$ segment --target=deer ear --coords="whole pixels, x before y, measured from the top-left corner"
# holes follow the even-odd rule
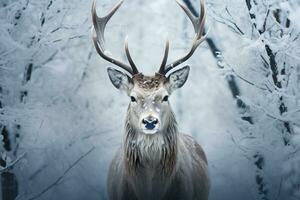
[[[188,65],[171,73],[168,77],[169,88],[170,92],[172,92],[177,89],[182,87],[185,83],[188,77],[190,69],[190,68]]]
[[[124,90],[128,92],[132,87],[133,86],[132,81],[132,79],[126,74],[118,70],[109,67],[107,70],[109,78],[112,83],[117,89]]]

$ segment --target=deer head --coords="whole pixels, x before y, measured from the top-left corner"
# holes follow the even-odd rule
[[[127,38],[125,41],[125,52],[129,64],[126,64],[114,58],[106,53],[104,42],[104,31],[107,23],[123,2],[123,0],[116,4],[110,12],[105,17],[98,17],[96,11],[96,0],[94,0],[92,8],[92,14],[94,29],[93,42],[98,53],[101,57],[126,71],[126,73],[113,68],[108,68],[108,74],[112,83],[117,89],[126,91],[131,100],[128,110],[131,122],[135,129],[146,134],[153,134],[161,132],[166,127],[169,122],[170,116],[172,112],[168,99],[174,90],[182,87],[185,83],[188,77],[190,67],[186,66],[167,75],[168,72],[191,57],[196,49],[205,38],[203,35],[205,19],[205,12],[203,0],[200,1],[201,16],[195,17],[185,5],[177,1],[179,5],[186,13],[193,25],[195,32],[195,36],[190,49],[185,55],[171,63],[167,64],[169,48],[169,41],[166,42],[163,60],[157,73],[153,76],[146,76],[139,72],[131,57],[128,47]]]

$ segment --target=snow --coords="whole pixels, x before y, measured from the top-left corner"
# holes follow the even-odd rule
[[[106,67],[116,67],[99,57],[93,45],[91,30],[91,2],[84,0],[23,0],[17,1],[5,0],[0,3],[0,103],[0,132],[4,126],[8,130],[14,152],[5,150],[4,141],[0,145],[1,156],[8,164],[20,159],[11,170],[16,174],[19,186],[19,200],[27,200],[33,198],[45,200],[52,199],[92,200],[106,199],[106,177],[110,161],[121,143],[126,112],[130,100],[127,96],[114,88],[108,77]],[[251,19],[245,1],[239,0],[206,0],[208,12],[207,27],[211,28],[208,37],[214,40],[220,51],[215,59],[205,41],[186,63],[192,67],[186,84],[169,98],[176,115],[180,130],[193,136],[203,147],[207,155],[212,186],[210,193],[210,200],[230,199],[234,200],[267,199],[287,200],[300,197],[299,185],[300,125],[300,74],[299,15],[300,5],[297,0],[283,2],[279,0],[262,1],[253,6],[250,12],[256,15],[256,19]],[[191,46],[193,35],[193,28],[186,16],[174,1],[125,1],[107,25],[105,36],[107,54],[125,62],[124,42],[126,34],[130,35],[130,48],[133,59],[143,74],[153,74],[158,70],[163,53],[166,32],[170,40],[170,50],[168,63],[183,55]],[[281,87],[275,84],[273,79],[270,57],[266,51],[266,43],[274,53],[278,72],[277,81],[281,82]],[[97,0],[98,15],[102,16],[110,10],[115,1]],[[233,98],[228,83],[234,77],[241,92],[237,98]],[[262,194],[257,183],[257,176],[263,176],[263,184],[268,194]],[[281,22],[277,22],[272,13],[277,9],[281,9]],[[266,24],[266,31],[261,34],[254,28],[252,23],[257,23],[257,29],[261,29]],[[261,170],[258,166],[259,156],[263,157],[263,166]],[[285,27],[284,20],[288,18],[292,21],[290,27]],[[33,66],[30,78],[26,79],[29,66]],[[251,116],[253,124],[241,118]],[[239,100],[244,102],[244,107],[236,106]],[[240,28],[244,34],[239,33],[232,22]],[[286,126],[288,122],[292,133],[288,133]],[[266,21],[267,9],[272,9]],[[198,6],[198,1],[192,1],[193,6]],[[0,141],[4,136],[0,133]],[[14,138],[17,133],[21,136]],[[21,96],[26,91],[27,95]]]

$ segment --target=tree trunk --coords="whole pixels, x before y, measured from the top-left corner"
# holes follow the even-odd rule
[[[2,199],[5,200],[15,200],[18,194],[18,184],[16,176],[15,177],[14,173],[8,172],[4,172],[1,174],[1,178],[2,194]]]

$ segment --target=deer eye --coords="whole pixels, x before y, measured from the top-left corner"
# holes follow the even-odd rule
[[[131,98],[131,102],[136,102],[136,98],[132,96],[129,98]]]
[[[168,101],[168,95],[166,95],[165,97],[164,95],[163,101]]]

